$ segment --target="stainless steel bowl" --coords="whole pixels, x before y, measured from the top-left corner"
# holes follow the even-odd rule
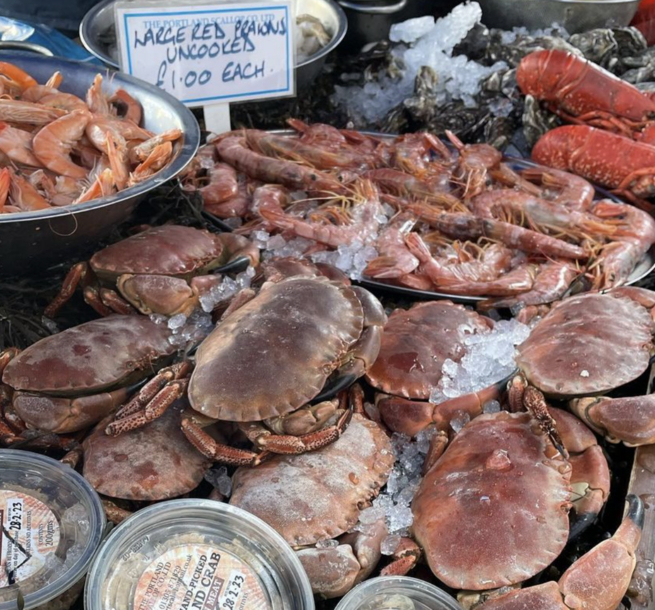
[[[340,44],[346,34],[348,23],[345,13],[335,0],[296,0],[296,10],[298,15],[309,14],[321,20],[331,37],[330,42],[318,52],[301,63],[296,65],[296,89],[303,89],[312,83],[320,72],[328,55]],[[107,65],[119,68],[119,57],[116,45],[116,36],[114,18],[114,5],[116,0],[104,0],[92,8],[85,16],[80,25],[80,39],[87,50]]]
[[[507,29],[524,26],[530,29],[546,28],[555,23],[562,25],[570,33],[577,33],[608,26],[619,27],[628,25],[636,13],[640,0],[478,0],[483,10],[483,23],[489,27]]]
[[[108,93],[122,87],[144,106],[144,127],[156,132],[179,127],[184,133],[182,142],[176,149],[174,158],[170,164],[152,178],[112,196],[72,206],[58,207],[43,211],[0,215],[0,277],[15,276],[45,270],[69,257],[78,255],[91,248],[108,234],[115,225],[128,217],[141,199],[157,186],[177,176],[189,163],[197,151],[200,137],[199,127],[191,112],[177,100],[157,88],[125,74],[107,71],[104,87]],[[43,83],[57,70],[65,76],[60,90],[83,97],[98,71],[97,66],[55,58],[6,52],[0,54],[0,60],[15,64]]]

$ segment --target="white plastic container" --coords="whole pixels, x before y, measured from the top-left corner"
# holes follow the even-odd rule
[[[20,603],[19,598],[23,597],[25,610],[67,610],[82,591],[84,576],[101,541],[105,526],[105,515],[99,496],[86,480],[71,468],[55,460],[26,451],[3,449],[0,453],[0,583],[0,610],[16,610]]]
[[[279,534],[261,520],[238,508],[216,501],[197,499],[180,499],[159,503],[137,512],[113,531],[101,548],[91,566],[85,589],[85,610],[92,610],[277,610],[314,610],[315,606],[309,581],[295,553]]]
[[[374,578],[366,581],[356,587],[345,596],[337,606],[335,610],[462,610],[460,605],[449,595],[434,585],[415,578],[396,576]]]

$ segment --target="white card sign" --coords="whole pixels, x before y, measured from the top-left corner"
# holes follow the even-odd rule
[[[293,95],[295,91],[292,0],[281,0],[232,4],[196,4],[192,6],[179,3],[174,7],[143,3],[138,2],[117,2],[115,12],[121,58],[121,70],[158,86],[191,107]]]

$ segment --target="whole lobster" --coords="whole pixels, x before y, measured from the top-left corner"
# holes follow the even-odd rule
[[[615,194],[624,196],[649,213],[655,212],[655,205],[642,199],[655,197],[655,146],[635,141],[617,134],[583,125],[570,125],[556,128],[542,136],[533,149],[532,158],[538,163],[577,174],[591,181],[612,189]]]
[[[521,91],[547,103],[549,109],[568,122],[593,126],[613,131],[644,142],[655,143],[655,102],[635,87],[589,61],[562,50],[553,49],[536,51],[523,58],[517,71],[517,81]]]

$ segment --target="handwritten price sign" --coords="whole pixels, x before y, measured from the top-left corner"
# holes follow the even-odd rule
[[[293,29],[291,0],[275,0],[275,4],[267,3],[247,3],[187,6],[179,3],[174,7],[135,6],[135,2],[120,2],[116,4],[116,21],[121,53],[121,68],[126,72],[160,87],[189,106],[207,106],[213,104],[294,95]]]

